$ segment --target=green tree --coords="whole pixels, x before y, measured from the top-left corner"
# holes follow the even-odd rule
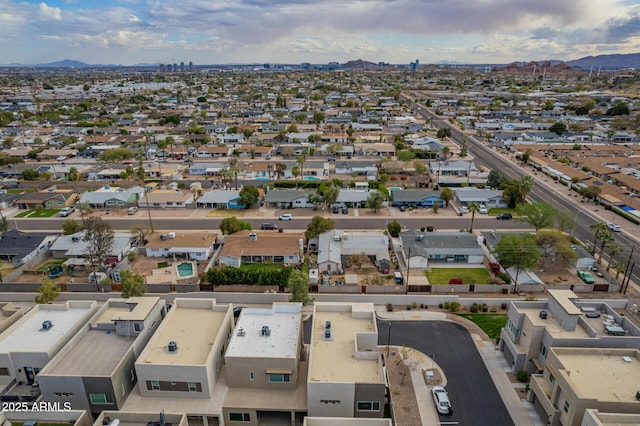
[[[224,235],[228,235],[232,234],[241,230],[250,230],[253,228],[249,222],[242,221],[238,219],[234,216],[228,217],[223,219],[220,224],[219,228]]]
[[[567,210],[559,210],[556,214],[556,226],[560,231],[565,232],[572,228],[576,219],[576,214]]]
[[[309,240],[316,237],[321,234],[325,232],[336,228],[333,219],[329,218],[324,218],[320,216],[314,216],[307,226],[305,233],[305,237]]]
[[[606,230],[600,234],[600,248],[598,258],[598,264],[602,264],[604,254],[607,247],[615,242],[615,240],[613,236],[609,230],[608,229]]]
[[[518,180],[508,180],[503,183],[503,197],[509,208],[515,208],[518,203],[522,200],[522,194],[520,185]]]
[[[243,205],[245,209],[249,209],[249,208],[257,203],[259,199],[260,195],[259,190],[253,186],[248,185],[243,187],[240,191],[239,195],[240,199],[239,201],[241,205]]]
[[[622,247],[612,242],[611,242],[607,245],[606,250],[610,258],[608,263],[607,266],[606,270],[608,273],[610,269],[614,260],[615,256],[622,253],[623,251]]]
[[[402,230],[402,226],[396,219],[392,222],[387,224],[387,229],[391,237],[395,238],[399,236],[399,235]]]
[[[32,169],[25,169],[22,173],[22,179],[31,181],[36,180],[40,177],[40,173],[36,170]]]
[[[75,167],[71,167],[69,170],[68,176],[68,180],[71,182],[77,182],[79,179],[79,173],[77,168]]]
[[[528,148],[522,153],[520,158],[523,165],[526,165],[528,162],[530,158],[533,153],[533,150],[530,148]],[[529,176],[524,176],[527,177]]]
[[[414,151],[406,150],[402,150],[404,151],[400,151],[397,153],[397,157],[399,161],[409,161],[413,160],[416,156],[416,155]]]
[[[344,148],[344,146],[338,143],[331,143],[326,149],[326,150],[329,154],[334,155],[339,152],[342,152]]]
[[[598,196],[599,196],[602,191],[602,189],[598,186],[594,185],[590,185],[588,186],[580,189],[579,191],[580,195],[581,195],[589,200],[593,200]]]
[[[1,211],[0,212],[0,233],[3,233],[8,231],[9,227],[9,223],[7,218],[3,215]]]
[[[382,206],[384,202],[385,198],[383,194],[376,190],[371,192],[367,198],[366,203],[367,208],[371,209],[374,213],[378,211]]]
[[[468,211],[471,212],[471,222],[469,230],[470,233],[474,232],[473,231],[474,222],[476,213],[480,211],[480,205],[476,202],[474,201],[470,203],[468,207]]]
[[[112,149],[109,149],[99,154],[97,157],[98,160],[103,161],[110,163],[114,163],[126,161],[131,159],[134,157],[134,153],[130,149],[126,148],[116,148]]]
[[[545,202],[530,203],[522,203],[519,208],[519,215],[522,215],[517,220],[528,223],[536,229],[536,231],[541,229],[553,227],[558,211],[552,206]]]
[[[99,217],[89,217],[85,219],[85,226],[83,239],[87,244],[87,252],[93,269],[97,266],[102,266],[108,257],[112,255],[112,251],[114,238],[114,233],[108,222],[104,221]]]
[[[623,115],[629,115],[630,113],[630,109],[627,103],[620,101],[606,111],[606,115],[610,116]]]
[[[615,275],[616,281],[619,277],[619,274],[622,273],[626,273],[627,267],[626,269],[626,264],[622,262],[617,262],[614,267],[614,271],[616,272],[616,277]]]
[[[290,293],[289,302],[296,302],[301,303],[306,306],[314,301],[309,295],[309,276],[294,268],[289,275],[287,283],[287,287]]]
[[[566,124],[559,122],[557,122],[550,126],[548,130],[551,132],[555,132],[556,134],[561,135],[565,132],[566,132],[567,128]]]
[[[299,155],[296,159],[296,161],[300,169],[300,177],[301,175],[304,179],[304,166],[307,160],[307,152],[303,151],[301,155]]]
[[[293,166],[291,170],[291,172],[294,177],[296,181],[296,187],[298,187],[298,178],[300,175],[300,167],[298,166]]]
[[[425,174],[426,174],[428,170],[424,163],[420,160],[415,160],[413,163],[414,170],[416,174],[416,187],[420,189],[421,177]]]
[[[139,297],[144,296],[147,290],[143,275],[138,274],[134,274],[129,270],[120,270],[120,278],[122,286],[122,297],[126,299],[133,297]]]
[[[592,249],[591,254],[594,255],[597,247],[600,240],[601,236],[608,232],[608,229],[605,224],[601,222],[598,222],[591,225],[590,224],[590,229],[594,232],[594,236]]]
[[[63,235],[69,235],[73,234],[82,230],[82,224],[77,221],[73,219],[68,219],[63,223],[62,227]]]
[[[442,189],[440,194],[440,198],[445,202],[446,206],[449,206],[450,201],[453,200],[453,199],[455,195],[452,189],[446,187]]]
[[[487,185],[488,187],[497,189],[502,187],[502,186],[507,179],[506,178],[500,171],[495,170],[491,170],[489,173],[487,180]]]
[[[562,264],[566,266],[575,264],[577,257],[576,251],[571,247],[570,238],[569,236],[555,229],[544,229],[536,232],[536,242],[541,250],[541,261],[546,269]]]
[[[275,167],[276,179],[280,179],[287,169],[287,167],[286,163],[279,162],[275,164]]]
[[[513,266],[517,268],[514,283],[514,292],[517,291],[517,278],[521,270],[528,269],[537,265],[541,257],[541,252],[533,235],[527,234],[522,235],[512,234],[508,234],[503,236],[495,247],[494,251],[500,263],[509,267]]]
[[[322,198],[323,196],[324,201],[328,207],[336,203],[339,196],[340,190],[338,186],[333,185],[329,185],[321,188]]]
[[[58,286],[49,278],[42,279],[41,286],[37,290],[38,294],[35,298],[35,302],[39,304],[46,304],[51,303],[57,299],[60,293]]]

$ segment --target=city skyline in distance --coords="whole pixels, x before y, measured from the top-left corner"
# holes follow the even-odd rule
[[[0,0],[3,11],[0,15],[0,44],[3,49],[3,63],[39,64],[70,58],[90,64],[117,64],[122,65],[192,62],[197,64],[259,63],[342,62],[362,58],[372,62],[407,63],[418,60],[422,63],[505,63],[554,59],[566,61],[592,55],[640,52],[640,6],[633,0],[575,0],[570,2],[515,0],[486,0],[482,2],[453,2],[406,0],[390,2],[381,0],[347,1],[282,0],[277,2],[261,0],[241,0],[233,2],[205,2],[201,0],[187,0],[177,3],[154,1],[115,0],[108,2],[91,2],[84,0],[63,0],[33,1]]]

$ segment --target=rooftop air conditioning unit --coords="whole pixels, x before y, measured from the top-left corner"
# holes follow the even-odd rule
[[[78,236],[72,236],[71,240],[73,241],[71,242],[78,242],[80,241],[80,237]]]
[[[45,330],[49,330],[53,325],[51,321],[49,320],[44,320],[42,324],[42,329]]]
[[[262,327],[261,332],[261,336],[266,336],[266,337],[270,336],[270,328],[266,325]]]
[[[177,342],[175,341],[170,341],[168,344],[168,351],[172,353],[178,352],[177,351],[178,347],[177,346]]]
[[[253,232],[249,233],[249,241],[257,241],[257,234]]]
[[[168,238],[170,239],[174,239],[176,235],[175,232],[169,232],[168,234]]]
[[[163,241],[167,240],[167,235],[165,234],[161,234],[160,237],[161,241]]]
[[[548,312],[545,310],[540,310],[539,315],[540,318],[543,319],[547,319],[548,315]]]

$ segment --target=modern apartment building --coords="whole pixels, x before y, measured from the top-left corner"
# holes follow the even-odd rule
[[[0,398],[14,401],[27,395],[36,397],[40,394],[37,389],[13,389],[15,385],[26,385],[30,386],[35,383],[37,375],[72,338],[98,309],[96,302],[92,301],[68,301],[60,304],[47,304],[37,305],[6,329],[0,336]]]
[[[577,296],[571,290],[548,290],[549,297],[547,301],[516,301],[511,303],[506,327],[502,329],[499,347],[507,360],[512,366],[512,372],[525,371],[529,373],[542,372],[550,347],[640,348],[640,330],[627,318],[618,314],[612,305],[622,303],[618,301],[598,301],[587,299],[579,301]]]
[[[543,373],[532,375],[528,399],[534,404],[543,421],[552,426],[580,426],[587,409],[596,409],[602,412],[636,414],[640,413],[640,402],[638,398],[640,371],[640,349],[554,348],[550,348]]]
[[[373,303],[325,303],[315,302],[311,335],[307,387],[308,415],[315,417],[358,417],[379,418],[383,417],[386,386],[384,377],[382,356],[377,347],[378,333]]]
[[[110,411],[104,410],[97,418],[93,424],[95,426],[115,425],[116,424],[124,426],[188,426],[187,415],[180,413],[165,413],[164,411],[157,413],[142,412],[140,413],[117,411]]]
[[[166,317],[136,361],[135,366],[140,394],[145,397],[210,398],[224,363],[223,356],[233,329],[233,315],[231,305],[217,305],[215,299],[198,299],[176,298]]]
[[[71,340],[47,365],[37,376],[44,400],[48,402],[71,402],[72,409],[87,410],[95,416],[102,411],[119,409],[136,383],[134,362],[146,345],[166,313],[165,302],[157,297],[141,297],[126,299],[109,299]]]
[[[301,421],[306,409],[306,356],[302,338],[302,303],[274,303],[271,309],[243,309],[238,321],[225,356],[225,373],[228,389],[223,405],[224,423],[229,425],[239,421],[246,425],[257,425],[260,420],[265,418],[278,419],[279,424],[296,424],[296,420]]]

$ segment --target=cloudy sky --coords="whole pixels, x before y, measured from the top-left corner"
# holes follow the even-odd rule
[[[423,63],[450,61],[469,63],[503,63],[522,60],[575,59],[589,55],[640,52],[640,0],[170,0],[0,0],[0,63],[43,63],[68,58],[90,63],[125,64],[192,61],[196,64],[251,63],[274,62],[295,63],[304,62],[321,63],[362,59],[374,62],[407,63],[416,59]]]

